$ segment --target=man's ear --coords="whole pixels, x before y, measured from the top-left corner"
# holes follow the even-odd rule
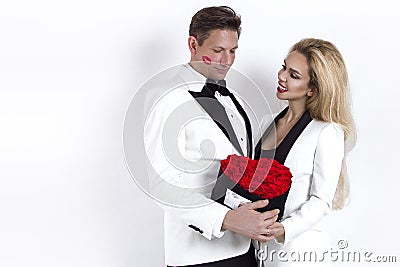
[[[188,40],[188,44],[190,52],[192,55],[196,54],[197,49],[198,45],[197,39],[193,36],[189,36]]]

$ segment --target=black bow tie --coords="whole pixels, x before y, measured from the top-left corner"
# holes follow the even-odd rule
[[[217,90],[221,95],[225,96],[229,96],[230,92],[226,87],[226,82],[227,81],[223,80],[216,81],[209,79],[206,80],[206,85],[214,95]]]

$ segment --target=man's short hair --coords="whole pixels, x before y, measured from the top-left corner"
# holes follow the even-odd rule
[[[204,41],[208,38],[212,30],[220,29],[221,30],[229,30],[236,31],[239,38],[241,30],[241,17],[231,8],[227,6],[214,6],[204,8],[198,11],[192,18],[189,29],[189,36],[194,36],[197,40],[200,46],[202,45]]]

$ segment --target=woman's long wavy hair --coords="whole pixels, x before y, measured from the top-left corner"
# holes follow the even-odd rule
[[[306,57],[308,63],[310,80],[309,87],[314,89],[316,93],[307,101],[306,108],[314,119],[329,122],[333,122],[341,126],[344,132],[345,150],[345,156],[342,163],[342,167],[332,207],[337,210],[342,209],[349,194],[349,186],[346,167],[346,154],[354,147],[356,140],[356,131],[353,118],[351,113],[350,96],[347,71],[342,55],[333,43],[319,39],[307,38],[301,40],[292,46],[289,52],[297,51]]]

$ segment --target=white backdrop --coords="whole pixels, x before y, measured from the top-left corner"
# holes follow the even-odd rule
[[[397,201],[399,182],[399,143],[400,129],[398,105],[399,94],[399,35],[397,26],[400,22],[394,0],[366,1],[277,0],[273,1],[142,1],[139,6],[133,1],[106,1],[74,0],[70,1],[18,0],[0,2],[0,266],[94,266],[98,267],[163,266],[163,244],[162,211],[136,185],[125,166],[122,145],[123,120],[127,107],[135,92],[146,79],[165,68],[188,61],[187,34],[190,18],[197,10],[205,6],[228,4],[242,15],[243,27],[235,68],[246,74],[260,86],[273,103],[277,72],[290,45],[304,37],[325,38],[338,46],[347,63],[353,97],[353,109],[359,136],[358,143],[349,156],[349,170],[353,196],[347,208],[331,217],[332,251],[338,250],[337,242],[342,239],[348,243],[347,251],[373,253],[371,261],[378,255],[395,256],[400,261],[398,240],[400,236]],[[337,261],[337,266],[364,266],[363,262],[358,263]],[[394,262],[379,266],[395,266]],[[372,262],[368,266],[378,266]]]

